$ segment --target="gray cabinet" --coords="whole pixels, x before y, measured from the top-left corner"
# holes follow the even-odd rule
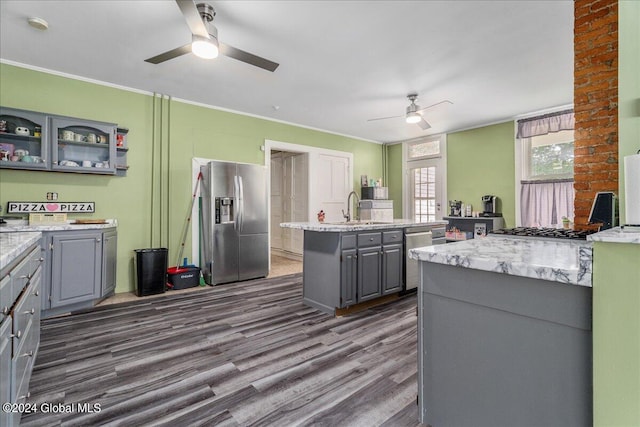
[[[332,314],[338,309],[343,308],[401,291],[403,286],[404,247],[402,229],[388,229],[351,232],[327,232],[305,231],[303,267],[303,299],[306,304]]]
[[[91,231],[58,232],[52,236],[51,277],[51,292],[50,307],[54,308],[79,302],[96,299],[100,296],[102,273],[102,233]]]
[[[363,302],[381,296],[381,246],[375,246],[373,247],[358,248],[358,279],[357,277],[358,289],[357,302]]]
[[[102,244],[102,273],[101,296],[106,296],[114,293],[116,285],[117,246],[117,233],[114,229],[103,233]]]
[[[41,301],[40,296],[42,261],[40,244],[36,244],[19,256],[2,270],[0,284],[3,309],[3,314],[0,318],[0,403],[7,403],[24,404],[29,396],[29,383],[40,341],[40,315]],[[0,426],[11,426],[18,425],[20,420],[20,413],[0,411]]]
[[[10,376],[12,359],[12,321],[11,317],[6,317],[0,325],[0,403],[11,402],[11,374]],[[4,411],[0,411],[0,426],[11,426],[11,414]]]
[[[382,249],[382,295],[385,295],[400,291],[403,285],[403,253],[404,253],[402,244],[396,244],[392,245],[384,245]]]
[[[357,261],[357,250],[355,249],[350,249],[342,250],[341,257],[341,268],[340,279],[341,283],[340,290],[341,294],[340,303],[341,307],[352,305],[356,303],[357,289],[358,266]]]
[[[0,107],[0,119],[5,129],[0,132],[0,168],[20,169],[114,175],[118,169],[118,176],[124,176],[127,168],[126,161],[127,148],[125,144],[126,132],[120,132],[120,138],[115,124],[61,116],[45,113]]]
[[[114,227],[107,229],[95,229],[43,232],[43,247],[44,259],[42,287],[42,307],[44,318],[71,310],[93,307],[96,301],[114,292],[116,284],[117,242],[117,231]]]

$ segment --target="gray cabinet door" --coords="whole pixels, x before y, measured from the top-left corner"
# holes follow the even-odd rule
[[[358,302],[366,301],[381,296],[381,246],[375,246],[366,248],[358,249]]]
[[[401,244],[395,245],[387,245],[383,246],[382,277],[382,294],[384,295],[400,291],[402,287],[403,267],[403,249]]]
[[[357,249],[349,249],[347,250],[342,250],[341,255],[341,286],[340,307],[345,307],[356,303],[357,279]]]
[[[102,270],[102,283],[101,296],[105,296],[115,291],[116,283],[117,248],[117,233],[114,229],[114,231],[103,232],[102,253],[103,251]]]
[[[87,232],[78,233],[66,232],[52,235],[52,247],[51,308],[53,308],[94,299],[99,297],[101,291],[102,261],[102,232]]]
[[[11,402],[11,374],[12,348],[12,320],[10,316],[7,316],[0,325],[0,372],[2,373],[0,376],[0,403]],[[0,411],[0,425],[5,426],[13,425],[11,413],[6,411]]]

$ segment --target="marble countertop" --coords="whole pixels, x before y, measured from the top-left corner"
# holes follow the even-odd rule
[[[606,230],[586,236],[588,241],[618,243],[623,243],[640,244],[640,227],[625,227],[624,229],[620,227],[616,227],[611,229]]]
[[[6,224],[0,225],[0,233],[14,232],[45,231],[70,231],[77,230],[100,229],[105,229],[117,227],[117,220],[113,219],[108,219],[106,224],[73,224],[69,222],[58,225],[29,225],[27,220],[19,221],[11,221]]]
[[[572,241],[549,239],[538,239],[489,237],[475,239],[459,242],[413,249],[409,253],[410,258],[430,262],[532,278],[590,287],[592,286],[592,243],[583,241]]]
[[[373,222],[364,220],[362,221],[352,221],[348,223],[344,222],[295,222],[281,223],[279,227],[312,231],[327,232],[343,232],[367,230],[403,228],[422,226],[444,226],[449,223],[446,221],[437,221],[426,223],[418,223],[412,220],[404,219],[395,219],[393,223]]]
[[[40,232],[19,232],[15,233],[0,233],[0,270],[3,269],[19,256],[24,251],[39,240],[42,235]]]

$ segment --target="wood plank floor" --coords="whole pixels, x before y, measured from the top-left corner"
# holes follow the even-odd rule
[[[99,425],[122,426],[280,426],[307,425],[330,426],[419,426],[416,402],[417,386],[415,295],[381,306],[339,318],[334,318],[302,304],[301,274],[219,286],[198,292],[97,307],[91,311],[43,321],[41,345],[30,385],[31,403],[100,403],[100,413],[40,414],[23,415],[21,426],[92,426]]]

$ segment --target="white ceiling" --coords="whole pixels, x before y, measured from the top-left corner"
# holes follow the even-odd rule
[[[280,63],[274,74],[226,57],[206,61],[189,54],[155,66],[142,60],[190,42],[192,36],[175,1],[110,0],[30,1],[0,0],[0,57],[3,62],[22,64],[170,96],[208,105],[379,142],[392,142],[499,122],[523,114],[573,103],[573,1],[206,1],[218,11],[215,19],[220,41]],[[371,122],[366,119],[404,114],[408,92],[419,93],[418,105],[426,106],[446,99],[454,104],[426,111],[424,117],[433,127],[426,132],[400,118]],[[43,17],[50,25],[46,32],[28,26],[27,17]]]

